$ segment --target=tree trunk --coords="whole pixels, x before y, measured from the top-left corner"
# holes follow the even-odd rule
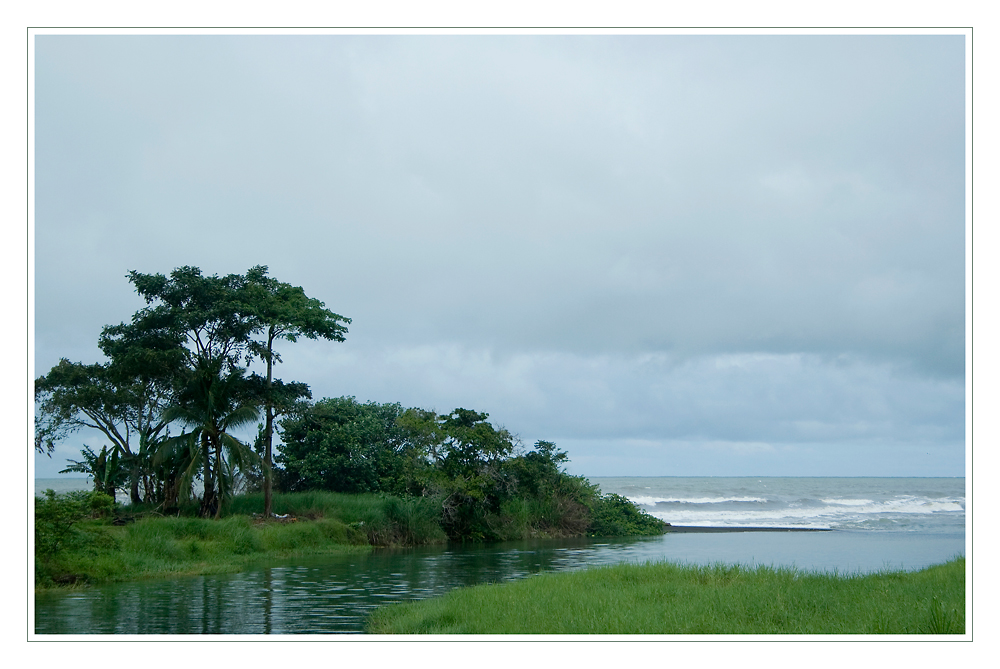
[[[139,493],[139,486],[141,474],[138,467],[133,467],[131,472],[130,493],[131,502],[133,505],[140,504],[142,500]]]
[[[273,484],[272,473],[272,441],[273,409],[269,404],[266,408],[266,417],[264,447],[265,449],[263,469],[264,477],[264,514],[265,518],[270,518],[272,514],[272,488]]]
[[[216,456],[216,481],[219,494],[216,497],[216,505],[214,519],[218,520],[221,514],[223,499],[223,490],[222,477],[226,475],[223,469],[223,463],[221,447],[221,439],[217,438],[215,446]]]
[[[202,452],[204,463],[204,490],[200,516],[207,517],[210,512],[209,510],[214,500],[214,489],[212,477],[211,458],[210,446],[207,433],[203,432],[201,436],[202,446]]]
[[[263,487],[264,491],[264,517],[269,519],[272,515],[272,441],[274,413],[271,394],[272,386],[272,346],[275,335],[274,326],[271,326],[269,330],[267,357],[266,400],[265,408],[264,459],[263,467],[264,481]]]

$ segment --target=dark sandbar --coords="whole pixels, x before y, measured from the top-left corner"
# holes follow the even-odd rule
[[[672,526],[666,528],[666,532],[687,533],[723,533],[746,532],[819,532],[832,531],[827,528],[795,528],[773,527],[726,527],[704,526]]]

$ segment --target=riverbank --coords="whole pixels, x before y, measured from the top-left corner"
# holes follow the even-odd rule
[[[347,494],[318,491],[274,495],[273,507],[278,519],[262,520],[263,496],[256,494],[235,497],[227,503],[222,520],[196,518],[197,503],[189,503],[166,517],[150,506],[115,506],[110,497],[84,492],[59,495],[50,492],[35,502],[35,590],[84,586],[161,577],[242,572],[252,565],[290,558],[370,550],[374,547],[407,547],[446,543],[450,540],[441,523],[441,500],[433,497],[397,497],[381,494]],[[641,513],[633,504],[615,496],[602,497],[589,524],[579,523],[579,536],[610,527],[600,535],[662,534],[665,523]],[[546,523],[546,519],[523,504],[519,514],[505,521],[502,532],[514,539],[540,539],[572,536],[558,522]]]
[[[377,634],[963,634],[965,630],[965,558],[959,558],[915,572],[893,571],[851,575],[803,572],[792,569],[722,565],[689,566],[672,563],[622,564],[557,574],[543,574],[516,582],[461,588],[435,599],[390,605],[377,610],[366,623],[367,632]]]
[[[196,575],[238,573],[259,564],[292,557],[370,551],[372,547],[359,529],[335,520],[321,519],[292,523],[255,523],[248,517],[235,516],[217,521],[194,518],[146,518],[124,526],[84,522],[77,530],[79,537],[76,543],[45,559],[36,559],[36,590],[82,587],[107,583]]]
[[[263,504],[260,494],[233,498],[223,519],[215,520],[194,517],[197,504],[177,510],[176,515],[165,516],[150,508],[132,506],[96,509],[76,507],[77,520],[73,520],[73,496],[56,496],[36,503],[36,589],[71,587],[162,577],[239,572],[255,564],[301,556],[370,551],[373,546],[416,545],[447,542],[447,537],[435,520],[434,501],[417,498],[404,499],[377,495],[354,495],[320,492],[275,495],[274,509],[282,518],[265,521],[259,517]]]

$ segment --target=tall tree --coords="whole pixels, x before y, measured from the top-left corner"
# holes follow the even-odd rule
[[[221,460],[223,443],[211,435],[219,429],[218,417],[227,413],[218,407],[224,405],[231,410],[238,408],[220,400],[219,388],[225,388],[226,397],[237,395],[230,387],[243,381],[242,368],[254,355],[251,336],[262,325],[246,300],[247,278],[240,275],[206,276],[196,267],[185,266],[175,269],[168,277],[161,274],[142,274],[132,270],[127,276],[148,305],[133,316],[131,323],[106,327],[101,337],[101,348],[107,352],[123,352],[122,356],[135,366],[160,365],[171,371],[176,393],[186,393],[187,400],[179,400],[172,411],[164,413],[167,420],[181,420],[204,427],[198,431],[203,444],[200,451],[205,487],[202,503],[203,514],[210,508],[217,509],[215,485],[223,468]],[[204,421],[194,418],[199,410]]]
[[[264,509],[265,518],[272,515],[273,466],[272,445],[275,418],[292,407],[295,401],[308,395],[293,393],[298,384],[280,385],[273,377],[273,364],[282,361],[274,346],[278,340],[294,342],[300,337],[315,339],[321,338],[340,342],[344,341],[350,319],[326,309],[323,302],[307,296],[302,288],[278,281],[269,275],[267,266],[256,266],[247,271],[244,298],[248,311],[252,312],[258,321],[260,338],[253,341],[250,350],[266,364],[264,403],[265,419],[263,439]]]

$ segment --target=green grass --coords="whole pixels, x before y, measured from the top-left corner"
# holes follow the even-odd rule
[[[68,587],[169,576],[239,572],[254,564],[296,556],[370,550],[371,546],[408,545],[445,542],[447,538],[437,522],[433,500],[397,498],[377,495],[346,495],[321,491],[274,495],[273,506],[276,514],[296,516],[297,522],[259,522],[251,517],[264,511],[261,494],[235,498],[220,521],[187,516],[168,517],[152,514],[141,506],[122,508],[123,515],[137,520],[123,526],[113,526],[110,517],[77,521],[61,537],[58,549],[36,554],[36,588]],[[47,535],[36,534],[36,543]]]
[[[538,575],[518,582],[461,588],[439,598],[378,608],[368,621],[368,632],[379,634],[962,634],[965,630],[965,558],[957,558],[947,563],[915,572],[886,572],[864,575],[840,575],[764,567],[748,568],[737,566],[684,566],[671,563],[624,564],[576,572]]]
[[[36,559],[36,587],[41,589],[54,587],[77,586],[169,576],[238,572],[253,564],[293,556],[371,550],[363,533],[338,521],[325,519],[287,524],[269,523],[253,524],[248,517],[235,516],[218,521],[195,518],[146,518],[122,527],[96,521],[83,522],[76,530],[77,538],[55,554],[45,559]]]
[[[399,545],[414,545],[445,542],[447,538],[438,522],[439,507],[434,499],[419,497],[403,498],[379,494],[349,494],[317,491],[273,495],[272,510],[279,515],[289,514],[301,519],[321,519],[334,520],[360,530],[372,545],[384,546]],[[263,493],[235,497],[226,508],[226,514],[249,516],[263,513]]]

